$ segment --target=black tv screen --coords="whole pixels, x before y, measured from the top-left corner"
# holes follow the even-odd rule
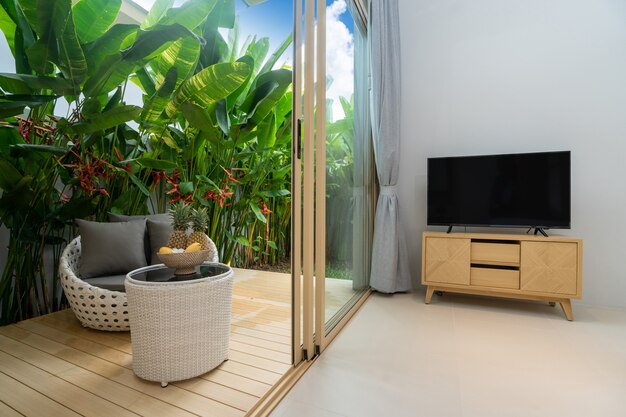
[[[570,228],[570,151],[434,158],[428,158],[427,197],[427,224],[432,225],[459,226],[488,226],[554,228]]]

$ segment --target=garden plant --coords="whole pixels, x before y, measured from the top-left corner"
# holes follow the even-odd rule
[[[217,245],[221,261],[238,266],[277,262],[289,256],[291,114],[291,69],[280,65],[281,57],[292,41],[289,37],[270,55],[268,38],[240,38],[235,15],[235,0],[190,0],[175,8],[172,0],[157,0],[141,24],[116,23],[122,0],[81,0],[74,4],[69,0],[0,0],[0,26],[15,59],[15,72],[0,75],[0,224],[9,230],[8,258],[0,279],[0,325],[58,309],[63,303],[56,276],[61,250],[76,233],[74,219],[84,217],[106,222],[109,213],[138,214],[165,212],[170,204],[180,200],[197,208],[206,207],[209,218],[209,234]],[[144,93],[141,105],[127,104],[127,92],[133,84]],[[52,253],[52,276],[46,276],[44,257]],[[69,110],[59,115],[62,101]]]

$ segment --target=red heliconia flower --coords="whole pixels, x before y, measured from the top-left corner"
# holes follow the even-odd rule
[[[75,155],[78,161],[76,164],[67,164],[66,167],[74,169],[74,175],[78,178],[80,187],[86,194],[96,193],[110,197],[106,189],[100,186],[98,178],[109,179],[113,176],[114,167],[104,160],[93,155],[90,155],[93,159],[86,164],[83,159],[75,150],[70,151]]]
[[[31,136],[33,133],[35,138],[39,138],[41,139],[38,143],[48,144],[53,142],[56,134],[57,128],[49,123],[46,119],[42,125],[34,125],[32,121],[21,117],[16,117],[19,123],[18,132],[27,143],[31,143],[33,138]],[[51,123],[55,123],[59,121],[51,117],[48,117]]]
[[[19,125],[19,132],[20,136],[24,139],[26,143],[31,143],[30,130],[32,126],[32,121],[19,117],[15,117],[18,121]]]
[[[185,195],[182,194],[179,187],[180,181],[180,174],[178,170],[175,170],[170,178],[163,171],[163,175],[167,183],[171,188],[165,193],[171,196],[170,201],[172,203],[179,201],[182,201],[188,204],[194,202],[193,194],[189,193]]]
[[[154,190],[160,182],[162,180],[167,178],[165,171],[154,171],[152,172],[153,178],[152,189]]]
[[[267,215],[273,212],[271,211],[263,200],[261,200],[257,203],[261,206],[261,210],[260,210],[263,215]]]
[[[228,178],[224,181],[226,182],[230,182],[239,183],[239,182],[234,176],[233,171],[236,169],[234,168],[230,170],[230,171],[222,167],[222,168],[227,175]]]
[[[204,198],[206,200],[212,200],[218,203],[221,207],[228,206],[228,204],[224,204],[225,200],[229,197],[233,195],[233,192],[227,191],[227,187],[224,188],[217,191],[211,190],[207,192]]]

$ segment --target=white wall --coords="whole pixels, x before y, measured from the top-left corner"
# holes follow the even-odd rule
[[[583,303],[626,307],[626,0],[399,0],[402,50],[402,143],[399,188],[400,212],[410,251],[415,254],[411,266],[416,283],[420,277],[421,234],[426,228],[426,157],[555,150],[572,150],[572,230],[550,232],[584,238]]]

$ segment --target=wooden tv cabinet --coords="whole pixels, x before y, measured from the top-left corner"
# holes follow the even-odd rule
[[[422,283],[428,287],[424,303],[429,304],[434,291],[464,293],[523,299],[548,301],[552,305],[559,302],[568,320],[573,320],[571,298],[580,299],[582,295],[582,240],[568,237],[547,237],[530,235],[467,233],[424,232],[422,244]]]

